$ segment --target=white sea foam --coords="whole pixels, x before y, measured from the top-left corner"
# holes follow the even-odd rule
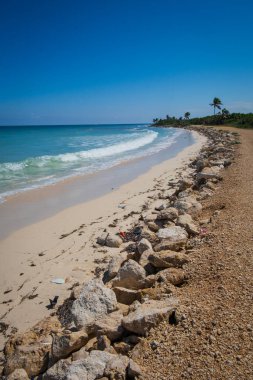
[[[145,136],[134,139],[136,140],[131,140],[125,143],[121,143],[112,145],[104,148],[99,148],[73,153],[68,153],[56,156],[57,158],[64,162],[75,161],[82,159],[98,158],[102,158],[119,154],[137,149],[142,147],[153,142],[158,136],[158,132],[148,131]]]
[[[26,167],[36,167],[40,168],[49,165],[57,164],[57,162],[61,162],[65,163],[85,160],[86,159],[98,159],[121,154],[125,152],[135,150],[145,146],[152,143],[158,136],[158,132],[151,131],[147,131],[145,135],[141,137],[130,140],[125,143],[120,143],[101,148],[90,149],[90,150],[62,154],[53,156],[54,155],[48,155],[32,158],[19,163],[4,163],[0,165],[0,173],[3,171],[17,171],[22,170]]]
[[[0,196],[0,204],[7,197],[11,195],[58,182],[73,176],[87,174],[106,169],[135,158],[138,158],[156,153],[169,147],[176,142],[178,138],[184,131],[180,130],[169,132],[161,137],[157,131],[144,129],[140,130],[136,133],[132,133],[125,136],[116,135],[114,140],[111,135],[103,141],[108,145],[100,147],[98,142],[96,142],[97,148],[85,150],[77,152],[54,155],[46,155],[27,159],[21,162],[7,163],[0,164],[0,180],[5,181],[7,185]],[[121,141],[125,138],[125,142]]]

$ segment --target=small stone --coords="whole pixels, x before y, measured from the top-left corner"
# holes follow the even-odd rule
[[[151,348],[154,350],[156,350],[158,348],[159,344],[157,341],[152,341],[150,344]]]
[[[212,335],[210,335],[209,338],[209,343],[212,344],[216,341],[216,338]]]

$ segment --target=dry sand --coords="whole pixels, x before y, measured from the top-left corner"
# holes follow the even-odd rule
[[[146,173],[106,195],[91,201],[71,207],[49,218],[23,228],[16,231],[0,242],[0,256],[1,260],[0,271],[0,320],[10,325],[9,332],[17,329],[23,331],[51,313],[46,307],[54,296],[59,295],[59,305],[69,295],[71,287],[77,282],[81,283],[94,276],[97,265],[102,269],[114,254],[113,248],[96,246],[96,238],[116,219],[116,227],[108,228],[115,233],[130,227],[137,221],[143,206],[148,200],[151,195],[157,194],[168,181],[184,170],[190,170],[188,166],[189,158],[195,157],[206,140],[206,138],[195,133],[197,143],[185,149],[173,158],[153,167]],[[52,279],[62,277],[66,283],[59,285],[52,283]],[[0,334],[0,350],[3,346],[4,340]],[[126,208],[119,208],[122,203]]]

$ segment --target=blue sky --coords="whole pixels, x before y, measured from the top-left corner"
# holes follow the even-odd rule
[[[179,116],[189,110],[193,116],[213,113],[209,105],[214,96],[219,96],[230,111],[253,112],[253,0],[247,0],[124,0],[1,0],[0,8],[0,124],[27,124],[118,123],[150,122],[153,117],[162,117],[167,114]]]

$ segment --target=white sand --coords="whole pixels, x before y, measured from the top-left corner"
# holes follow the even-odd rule
[[[206,140],[195,132],[196,143],[182,151],[175,157],[151,168],[151,170],[108,194],[94,200],[71,207],[49,218],[16,231],[0,242],[0,319],[8,324],[21,330],[27,329],[45,316],[49,315],[51,311],[47,310],[48,300],[56,295],[59,295],[59,305],[70,293],[70,287],[76,282],[82,282],[94,276],[94,270],[97,266],[104,267],[111,256],[118,253],[119,249],[95,246],[97,236],[106,228],[114,233],[127,229],[139,220],[139,214],[135,214],[124,219],[123,217],[133,211],[140,213],[142,208],[146,201],[155,202],[147,197],[156,194],[165,185],[186,167],[189,159],[194,157]],[[60,285],[54,284],[50,280],[59,277],[65,279],[65,284]],[[114,219],[118,219],[117,228],[107,228]],[[118,207],[123,201],[126,205],[125,210]],[[60,239],[61,234],[69,234],[66,238]]]

